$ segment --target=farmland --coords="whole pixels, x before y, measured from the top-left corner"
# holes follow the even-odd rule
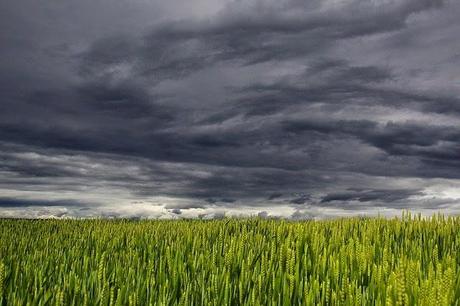
[[[137,221],[123,220],[0,220],[0,305],[301,305],[460,305],[460,217],[446,217],[439,215],[427,219],[406,215],[399,219],[370,218],[356,218],[319,221],[297,221],[253,219]]]

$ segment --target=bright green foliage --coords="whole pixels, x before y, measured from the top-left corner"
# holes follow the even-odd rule
[[[351,305],[460,305],[460,217],[444,217],[439,215],[429,219],[415,218],[407,214],[402,219],[362,218],[296,222],[292,221],[252,219],[228,219],[212,221],[193,220],[185,221],[68,220],[0,220],[0,305]]]

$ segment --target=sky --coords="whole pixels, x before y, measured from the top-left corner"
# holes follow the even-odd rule
[[[95,0],[63,1],[7,0],[0,3],[0,217],[44,218],[48,217],[215,218],[226,216],[253,216],[303,219],[371,215],[398,215],[404,210],[432,214],[438,212],[457,215],[460,211],[460,20],[460,2],[455,0],[282,0],[259,1],[239,0],[148,1],[144,0]]]

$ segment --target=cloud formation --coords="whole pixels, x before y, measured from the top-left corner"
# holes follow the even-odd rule
[[[168,218],[219,217],[226,215],[257,215],[264,217],[321,218],[331,216],[370,214],[395,214],[404,208],[430,213],[439,209],[447,213],[457,213],[460,207],[460,96],[458,85],[460,39],[459,4],[449,0],[347,1],[248,1],[194,1],[188,6],[178,1],[123,1],[117,4],[106,1],[81,1],[77,4],[37,4],[28,0],[0,4],[0,78],[0,216],[23,216]]]

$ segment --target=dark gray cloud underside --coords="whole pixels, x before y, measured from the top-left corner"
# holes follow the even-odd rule
[[[193,10],[179,1],[163,2],[124,1],[120,4],[85,1],[73,5],[49,3],[38,6],[29,0],[0,4],[0,118],[0,216],[50,216],[211,217],[242,213],[257,214],[262,217],[288,216],[299,219],[345,214],[409,208],[455,212],[459,210],[460,164],[460,94],[458,87],[460,41],[458,37],[460,5],[453,1],[429,0],[373,1],[218,1],[196,0],[191,3]]]

